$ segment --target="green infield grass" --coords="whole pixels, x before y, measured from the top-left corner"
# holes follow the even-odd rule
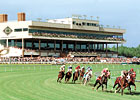
[[[132,88],[132,92],[131,96],[126,88],[122,97],[120,93],[118,93],[110,92],[113,86],[115,79],[115,77],[120,76],[121,70],[128,70],[133,67],[137,74],[136,79],[136,80],[140,80],[140,65],[129,65],[109,64],[80,64],[82,66],[86,67],[91,66],[93,70],[93,74],[96,72],[101,72],[102,69],[108,67],[111,72],[111,77],[112,77],[108,82],[108,92],[102,91],[100,87],[99,90],[100,91],[92,90],[92,87],[95,82],[96,77],[94,74],[91,80],[87,86],[84,86],[80,81],[76,81],[75,85],[72,82],[72,78],[66,85],[63,78],[62,83],[58,83],[56,82],[59,70],[59,69],[61,65],[53,65],[25,64],[6,64],[8,65],[1,64],[0,67],[0,100],[140,100],[140,83],[136,82],[137,89],[135,92],[134,87],[135,86],[131,86]],[[73,64],[73,71],[74,69],[78,64]],[[70,65],[66,65],[67,68]]]

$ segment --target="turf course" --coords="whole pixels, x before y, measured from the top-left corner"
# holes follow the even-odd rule
[[[139,100],[140,96],[140,83],[136,82],[137,89],[138,90],[134,91],[134,87],[132,86],[131,85],[133,94],[131,96],[126,88],[124,92],[125,93],[122,97],[119,92],[117,94],[109,92],[102,92],[100,87],[98,92],[94,90],[91,89],[93,84],[94,84],[96,78],[94,75],[89,85],[85,86],[79,83],[81,82],[77,80],[76,84],[74,84],[70,80],[68,84],[64,84],[64,80],[63,78],[62,83],[58,83],[56,82],[59,69],[60,65],[35,65],[31,64],[21,65],[22,64],[16,65],[12,65],[8,64],[10,65],[0,65],[0,100]],[[111,71],[111,76],[113,77],[120,76],[120,71],[124,69],[130,69],[131,67],[135,69],[137,74],[136,80],[140,80],[140,66],[136,65],[123,65],[103,64],[81,64],[81,66],[85,66],[86,67],[91,66],[93,69],[93,73],[96,72],[100,72],[104,67],[108,67]],[[115,79],[114,78],[109,80],[108,85],[108,89],[109,91],[112,87],[114,83]],[[75,63],[74,67],[78,66]]]

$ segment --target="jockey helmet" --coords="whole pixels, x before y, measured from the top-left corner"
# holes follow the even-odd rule
[[[106,68],[107,71],[110,69]]]
[[[130,71],[134,71],[133,67],[132,69],[131,67]]]
[[[87,70],[91,68],[89,67],[87,67]]]

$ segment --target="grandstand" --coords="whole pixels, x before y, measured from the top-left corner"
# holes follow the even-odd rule
[[[107,57],[117,57],[118,55],[118,49],[114,52],[107,49],[108,45],[112,44],[116,44],[117,48],[119,44],[123,44],[125,41],[123,37],[124,32],[125,34],[125,29],[115,28],[104,27],[100,25],[98,20],[93,20],[78,18],[73,17],[71,18],[58,19],[48,20],[47,22],[37,21],[26,21],[26,14],[24,13],[17,13],[18,17],[17,21],[8,21],[8,15],[6,14],[0,14],[0,45],[4,48],[8,48],[9,52],[5,54],[7,55],[1,55],[1,57],[11,57],[15,56],[22,57],[29,57],[31,56],[36,57],[40,56],[41,57],[66,57],[66,56],[71,54],[73,56],[79,57],[88,56],[92,57],[96,56]]]

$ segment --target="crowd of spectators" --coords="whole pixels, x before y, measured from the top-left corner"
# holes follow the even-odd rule
[[[54,57],[12,57],[8,58],[0,58],[0,63],[10,62],[19,63],[19,62],[22,63],[28,62],[29,63],[53,63],[57,64],[58,63],[97,63],[95,62],[99,63],[101,62],[108,63],[129,63],[136,62],[140,62],[140,58],[109,58],[93,57],[56,57],[58,58]]]
[[[49,33],[38,33],[36,32],[31,34],[34,36],[39,36],[52,37],[56,37],[69,38],[78,38],[82,39],[80,38],[85,39],[91,39],[104,40],[108,40],[121,41],[126,41],[122,38],[110,37],[98,37],[94,36],[82,35],[76,35],[72,34],[74,35],[67,34],[63,34]]]

